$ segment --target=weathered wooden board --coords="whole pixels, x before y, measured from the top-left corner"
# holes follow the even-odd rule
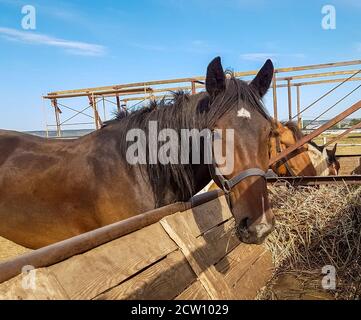
[[[49,270],[45,269],[38,269],[31,272],[35,272],[34,277],[34,282],[31,281],[29,275],[20,275],[0,285],[0,300],[64,300],[69,299],[69,297],[58,282],[56,278]]]
[[[174,299],[177,300],[208,300],[211,298],[210,297],[200,281],[198,280],[193,283],[179,295]]]
[[[168,300],[173,299],[189,286],[192,282],[196,280],[196,276],[181,251],[179,250],[171,253],[166,257],[157,263],[151,266],[144,271],[138,274],[116,287],[97,297],[96,299],[103,300],[135,299],[144,300]]]
[[[84,253],[43,269],[36,270],[36,290],[23,289],[23,275],[0,285],[0,298],[5,299],[175,299],[252,299],[269,278],[272,266],[269,254],[264,247],[241,244],[234,232],[234,220],[224,197],[220,197],[187,211],[179,212],[164,218],[159,222],[107,243]]]
[[[254,245],[247,245],[241,244],[220,261],[216,266],[217,269],[224,274],[225,282],[231,287],[236,299],[254,299],[256,296],[259,289],[264,286],[271,276],[273,267],[271,254],[264,246]]]
[[[75,256],[65,261],[49,267],[71,299],[92,299],[109,289],[114,287],[126,279],[161,259],[178,248],[174,242],[168,236],[159,223],[157,223],[142,229],[96,248],[81,255]]]
[[[196,211],[194,209],[172,215],[161,220],[161,223],[169,235],[177,244],[185,256],[204,287],[212,299],[230,299],[234,298],[233,294],[223,277],[215,268],[214,263],[219,260],[227,254],[227,249],[232,249],[232,247],[227,247],[226,243],[231,241],[234,245],[233,228],[229,225],[219,224],[230,219],[231,215],[224,196],[206,204],[211,206],[199,206]],[[214,241],[209,242],[206,240],[215,238],[219,240],[215,244]],[[198,236],[202,231],[204,235]],[[220,237],[223,231],[224,237]],[[216,206],[217,210],[213,210]]]

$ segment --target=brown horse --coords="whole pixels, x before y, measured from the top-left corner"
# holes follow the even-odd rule
[[[278,176],[316,176],[317,173],[308,152],[308,145],[305,144],[279,162],[272,165],[271,168]],[[274,124],[271,137],[270,136],[269,146],[270,158],[274,157],[285,149],[294,144],[302,137],[302,132],[298,129],[297,125],[291,122],[288,122],[284,124],[274,120]]]
[[[311,141],[292,153],[280,162],[271,166],[271,169],[279,176],[318,176],[337,175],[340,167],[339,163],[335,156],[337,145],[332,150],[328,150]],[[270,141],[270,156],[271,158],[275,156],[283,150],[294,144],[304,136],[302,132],[294,122],[281,123],[275,120]]]
[[[170,102],[153,103],[147,107],[129,114],[122,114],[99,130],[76,140],[50,140],[11,131],[0,131],[0,235],[28,248],[38,248],[177,201],[186,201],[205,186],[217,171],[217,178],[227,190],[229,203],[236,222],[236,233],[242,242],[259,243],[273,230],[274,217],[269,204],[266,183],[263,173],[268,167],[269,155],[267,146],[271,129],[270,119],[262,104],[261,99],[269,88],[273,75],[273,64],[269,59],[250,84],[234,78],[225,78],[220,58],[216,58],[208,66],[206,80],[206,91],[195,95],[179,94]],[[233,130],[234,139],[229,142],[223,134],[220,139],[222,146],[226,146],[231,142],[234,148],[233,169],[231,173],[206,162],[203,153],[199,163],[162,163],[159,159],[161,152],[155,162],[150,161],[150,153],[154,151],[148,140],[139,142],[146,150],[146,162],[131,164],[127,158],[128,152],[135,142],[127,140],[130,130],[141,130],[149,140],[156,138],[150,126],[156,121],[157,130],[172,129],[179,135],[182,129]],[[194,149],[193,144],[186,157],[190,159],[202,149]],[[176,151],[181,149],[178,144]]]

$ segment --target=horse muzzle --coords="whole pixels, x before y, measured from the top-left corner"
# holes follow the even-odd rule
[[[236,234],[240,241],[247,244],[262,244],[268,235],[274,230],[275,226],[275,218],[274,220],[273,218],[271,223],[260,223],[256,224],[256,223],[252,224],[249,226],[247,226],[247,221],[244,222],[239,224],[236,228]]]

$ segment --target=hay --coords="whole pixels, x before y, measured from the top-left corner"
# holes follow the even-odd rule
[[[272,279],[266,288],[261,291],[258,298],[263,299],[280,299],[280,292],[290,290],[293,294],[281,294],[285,298],[313,298],[360,299],[361,295],[361,187],[339,186],[334,185],[326,187],[275,187],[270,187],[270,197],[277,220],[277,225],[274,233],[269,236],[266,245],[271,251],[276,268]],[[331,265],[336,268],[337,276],[337,283],[336,290],[327,292],[322,288],[321,281],[324,276],[321,270],[326,265]],[[291,288],[286,288],[291,283]],[[282,282],[286,283],[282,288]],[[312,295],[308,294],[312,290]]]

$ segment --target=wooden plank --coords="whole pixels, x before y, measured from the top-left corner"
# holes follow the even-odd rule
[[[210,297],[207,292],[204,288],[202,284],[198,279],[179,295],[174,299],[177,300],[208,300],[211,298]]]
[[[229,218],[230,214],[229,209],[226,205],[224,196],[194,209],[162,219],[160,223],[170,236],[177,244],[185,256],[204,287],[212,299],[230,299],[234,298],[233,294],[220,273],[216,269],[213,264],[215,258],[221,259],[227,253],[224,242],[228,238],[223,238],[223,241],[218,241],[221,243],[220,258],[209,253],[219,247],[214,245],[215,239],[224,226],[218,225],[220,221],[224,221]],[[204,232],[217,225],[216,228],[203,236],[199,235]],[[228,233],[233,235],[232,229],[228,227]],[[227,231],[223,233],[227,234]]]
[[[266,285],[266,282],[271,278],[273,267],[271,254],[264,246],[256,245],[249,245],[241,244],[234,250],[221,260],[216,266],[217,269],[225,274],[225,281],[232,289],[236,298],[250,300],[255,298],[259,289]]]
[[[0,283],[8,280],[18,275],[21,271],[23,266],[30,265],[38,269],[43,267],[47,267],[58,263],[78,254],[81,254],[92,249],[140,229],[158,222],[162,217],[181,211],[188,209],[192,206],[191,202],[179,202],[146,212],[129,218],[76,236],[53,244],[20,256],[14,259],[0,263]],[[204,195],[203,200],[209,199]]]
[[[232,214],[229,208],[226,200],[224,196],[222,196],[213,200],[183,212],[178,212],[171,216],[171,221],[183,221],[183,223],[187,225],[189,231],[195,238],[223,222],[228,220],[232,218]]]
[[[229,252],[239,245],[240,241],[237,237],[235,233],[235,226],[234,219],[232,219],[223,224],[214,228],[202,235],[203,236],[199,239],[202,246],[202,249],[205,253],[207,257],[207,262],[209,265],[214,264],[218,262]]]
[[[35,277],[34,288],[24,286],[24,284],[29,284],[30,282],[24,277],[29,277],[29,275],[20,275],[0,285],[0,300],[63,300],[70,299],[66,293],[58,282],[56,278],[49,270],[45,269],[38,269],[33,271]]]
[[[50,267],[49,268],[55,275],[71,299],[92,299],[109,289],[112,288],[133,275],[166,256],[177,249],[176,245],[168,236],[159,223],[157,223],[103,245],[81,255],[75,256],[65,261]]]
[[[180,250],[177,250],[139,274],[101,295],[96,298],[98,300],[118,300],[122,299],[133,300],[168,300],[173,299],[183,291],[191,283],[196,280],[196,276],[185,257]]]

